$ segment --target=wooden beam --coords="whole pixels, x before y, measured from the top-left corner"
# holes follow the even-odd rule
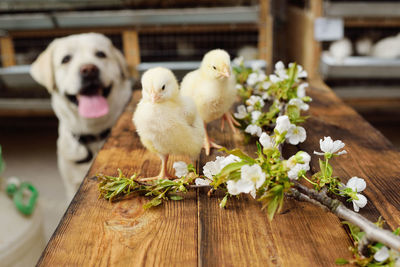
[[[260,9],[259,30],[258,43],[259,59],[265,60],[267,63],[267,70],[270,74],[273,68],[272,65],[273,56],[272,58],[273,48],[273,18],[271,14],[270,6],[271,2],[270,0],[260,0]]]
[[[0,52],[2,64],[3,67],[8,67],[16,65],[15,54],[14,46],[12,37],[10,36],[3,36],[5,37],[0,37]]]
[[[117,27],[85,28],[74,28],[39,30],[31,30],[13,31],[9,31],[9,35],[15,38],[38,37],[53,37],[89,32],[97,32],[105,34],[120,34],[124,31],[130,31],[134,30],[140,33],[170,33],[177,32],[188,33],[192,32],[227,31],[236,31],[257,30],[258,25],[254,24],[225,24],[221,25],[179,25],[157,26],[126,27]]]
[[[128,30],[130,31],[124,31],[122,34],[123,49],[126,60],[130,71],[132,75],[136,78],[140,77],[139,76],[137,69],[137,67],[140,63],[140,50],[138,32],[133,30]]]

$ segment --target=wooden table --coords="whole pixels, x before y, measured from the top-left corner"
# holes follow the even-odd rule
[[[219,209],[220,196],[216,195],[208,198],[203,190],[187,193],[184,201],[171,201],[159,207],[146,211],[141,206],[148,200],[141,196],[115,203],[98,198],[97,182],[93,175],[100,173],[116,176],[118,167],[127,175],[138,171],[143,175],[156,175],[160,169],[158,156],[146,151],[140,143],[131,120],[135,106],[141,94],[135,91],[132,101],[113,129],[111,135],[95,160],[93,165],[39,260],[39,266],[229,266],[335,266],[335,258],[352,258],[348,248],[351,244],[349,236],[337,217],[310,204],[287,199],[283,211],[270,223],[258,202],[244,196],[240,201],[233,200],[228,203],[228,209]],[[392,229],[400,225],[400,153],[394,149],[390,142],[321,83],[314,83],[309,93],[313,99],[310,110],[311,117],[305,125],[308,137],[306,142],[298,147],[311,154],[315,150],[319,150],[319,139],[325,136],[344,140],[348,154],[332,161],[335,174],[346,180],[353,176],[364,177],[368,188],[364,191],[369,204],[359,212],[375,222],[381,215]],[[228,128],[224,134],[218,130],[219,121],[211,125],[211,135],[219,142],[229,148],[240,147],[250,151],[254,150],[254,146],[244,147],[240,135],[232,136]],[[202,166],[220,152],[214,152],[210,157],[201,154],[198,166]],[[316,170],[318,163],[317,157],[312,157],[312,171]],[[181,158],[173,157],[168,168],[172,169],[172,162]]]

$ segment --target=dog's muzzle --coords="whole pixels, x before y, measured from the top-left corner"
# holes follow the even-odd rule
[[[81,78],[81,88],[77,95],[66,94],[67,99],[74,104],[78,106],[79,113],[82,117],[89,118],[97,118],[108,114],[109,109],[108,104],[106,100],[110,93],[112,88],[112,82],[109,86],[104,86],[100,79],[100,70],[96,65],[92,64],[86,64],[81,66],[79,70],[79,74]]]

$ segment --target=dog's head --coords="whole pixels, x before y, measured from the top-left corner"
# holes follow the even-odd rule
[[[113,89],[118,88],[117,84],[127,79],[129,75],[126,63],[121,53],[114,47],[109,39],[102,34],[94,33],[84,33],[56,39],[39,56],[32,65],[30,73],[35,80],[46,88],[52,94],[58,94],[69,101],[71,108],[76,108],[81,116],[87,118],[95,118],[103,116],[109,112],[107,99]]]

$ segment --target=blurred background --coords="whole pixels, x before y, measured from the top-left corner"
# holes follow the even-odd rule
[[[29,66],[54,38],[82,32],[98,32],[106,34],[124,54],[136,80],[143,71],[155,65],[163,65],[172,69],[181,79],[183,74],[197,67],[204,53],[215,48],[227,49],[232,58],[242,56],[246,59],[260,59],[265,61],[267,72],[271,71],[276,61],[281,60],[287,63],[294,61],[304,66],[312,80],[322,79],[347,103],[354,108],[398,147],[400,145],[400,80],[400,1],[367,0],[170,0],[1,0],[0,5],[0,141],[7,166],[1,177],[18,176],[21,180],[32,182],[40,193],[38,215],[18,218],[28,231],[35,225],[41,225],[38,235],[42,236],[41,247],[49,240],[67,206],[63,184],[57,169],[56,146],[58,122],[50,106],[50,95],[29,76]],[[12,242],[34,244],[36,240],[19,237],[18,242],[4,230],[0,230],[0,262],[6,258],[18,257],[5,252]],[[2,214],[0,197],[0,218],[8,214]],[[32,259],[39,256],[33,252]],[[137,82],[134,88],[140,88]],[[0,194],[4,192],[3,184]]]

